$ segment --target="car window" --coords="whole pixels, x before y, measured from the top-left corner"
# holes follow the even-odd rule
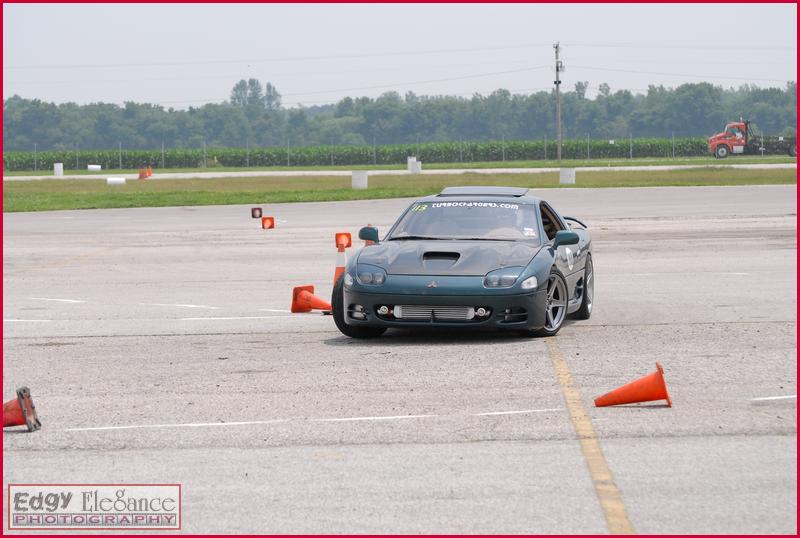
[[[401,239],[405,237],[423,237],[437,239],[469,239],[523,241],[539,243],[537,220],[534,205],[515,202],[503,202],[472,200],[449,200],[451,201],[417,202],[404,214],[387,239]]]
[[[554,240],[557,231],[563,230],[567,229],[561,220],[554,211],[546,203],[542,202],[540,204],[540,210],[542,217],[542,223],[547,240]]]

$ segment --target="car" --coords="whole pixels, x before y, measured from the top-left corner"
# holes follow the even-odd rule
[[[377,228],[367,226],[360,230],[359,237],[368,244],[348,260],[345,270],[335,284],[332,296],[332,313],[336,325],[344,335],[355,338],[378,337],[390,328],[410,328],[427,327],[512,330],[533,336],[553,336],[559,331],[568,315],[581,319],[589,319],[593,309],[594,279],[591,238],[586,225],[576,218],[562,216],[547,202],[534,196],[524,187],[447,187],[438,194],[416,200],[404,211],[381,241]]]

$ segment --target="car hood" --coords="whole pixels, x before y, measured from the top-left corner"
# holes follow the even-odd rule
[[[364,248],[359,255],[358,263],[372,264],[383,268],[388,274],[407,275],[441,275],[464,276],[482,276],[493,270],[513,266],[526,266],[542,247],[538,245],[521,242],[498,241],[397,240],[385,242]]]

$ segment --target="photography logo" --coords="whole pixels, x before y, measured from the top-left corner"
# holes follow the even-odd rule
[[[120,529],[181,530],[181,484],[8,484],[8,530],[59,529]]]

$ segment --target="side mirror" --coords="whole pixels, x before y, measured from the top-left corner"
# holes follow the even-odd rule
[[[358,235],[359,239],[366,241],[370,241],[373,243],[379,243],[378,229],[374,227],[367,226],[360,229]]]
[[[566,245],[577,244],[579,241],[579,237],[577,233],[570,231],[563,230],[557,232],[553,242],[553,248],[556,249],[562,245]]]

